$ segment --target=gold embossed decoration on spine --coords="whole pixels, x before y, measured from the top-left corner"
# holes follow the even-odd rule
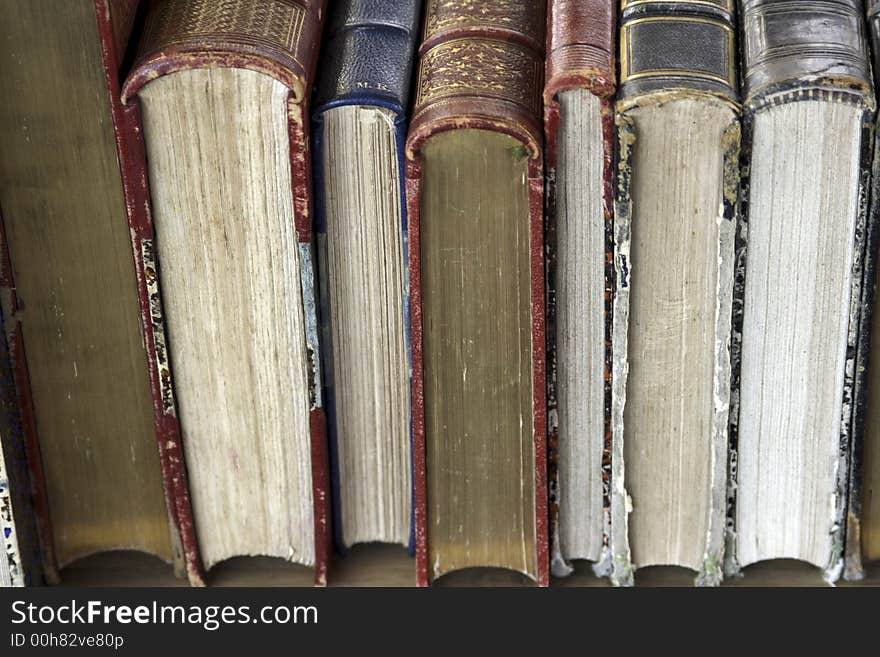
[[[407,153],[412,158],[413,152],[431,132],[454,124],[459,127],[487,121],[483,126],[499,130],[524,141],[531,156],[537,158],[540,147],[540,112],[542,108],[544,2],[514,2],[498,0],[485,6],[471,1],[455,3],[429,2],[426,11],[424,37],[421,46],[415,105]]]
[[[311,79],[319,41],[320,29],[317,18],[324,12],[315,12],[318,3],[307,4],[293,0],[264,0],[260,2],[243,2],[239,0],[158,0],[148,15],[138,53],[134,82],[130,80],[126,85],[142,86],[150,77],[176,69],[210,64],[251,69],[270,75],[291,88],[298,103],[305,98],[307,87],[304,82]]]
[[[665,94],[677,90],[715,95],[735,103],[738,96],[738,82],[736,72],[737,55],[732,3],[703,1],[679,2],[672,3],[666,0],[633,0],[622,3],[619,50],[620,68],[620,101],[625,109],[630,102],[641,102],[636,98],[650,93]]]
[[[697,585],[716,585],[722,580],[726,512],[731,328],[735,231],[738,208],[740,123],[733,6],[730,2],[633,0],[623,3],[620,33],[621,78],[615,116],[617,139],[614,221],[615,277],[612,314],[611,517],[612,582],[631,586],[637,568],[660,564],[688,567],[697,573]]]
[[[448,2],[433,0],[427,3],[415,108],[407,142],[406,187],[408,217],[413,391],[413,439],[417,580],[421,586],[450,570],[471,566],[498,566],[520,571],[545,586],[549,578],[547,527],[543,224],[543,160],[540,117],[544,59],[545,2]],[[469,194],[458,206],[438,200],[458,185]],[[444,290],[448,281],[464,281],[458,303],[453,305]],[[463,249],[460,263],[443,256],[444,249]],[[458,162],[453,154],[467,151],[472,162]],[[496,266],[495,278],[486,279],[484,272]],[[445,323],[445,309],[456,312]],[[488,511],[492,522],[478,520]],[[508,256],[492,252],[492,244]],[[509,465],[523,466],[514,474]]]
[[[448,97],[475,95],[494,98],[504,102],[514,102],[532,112],[539,112],[540,97],[535,92],[542,63],[536,59],[531,49],[519,43],[464,37],[439,44],[425,53],[417,85],[417,105],[423,106]],[[444,71],[443,77],[437,75],[436,71]],[[492,71],[494,75],[486,75],[487,70]]]
[[[157,226],[171,226],[157,213],[167,213],[178,191],[157,173],[156,166],[165,150],[160,142],[169,131],[155,126],[161,109],[195,88],[181,81],[209,80],[204,97],[212,99],[228,92],[234,96],[227,113],[253,125],[271,126],[271,142],[278,151],[272,166],[281,167],[274,175],[256,176],[255,185],[267,184],[263,199],[284,198],[283,206],[292,213],[282,223],[285,229],[295,230],[294,240],[278,245],[273,238],[267,242],[286,251],[281,261],[298,268],[296,280],[285,278],[285,284],[303,295],[300,304],[292,292],[288,298],[294,335],[283,343],[296,352],[295,362],[302,360],[303,370],[280,368],[280,372],[296,371],[298,391],[303,393],[308,404],[296,407],[297,438],[307,436],[310,458],[304,454],[292,460],[298,467],[296,501],[303,506],[297,517],[298,559],[315,565],[316,583],[325,585],[329,543],[327,460],[315,310],[311,214],[311,181],[308,124],[308,104],[327,0],[157,0],[151,4],[136,60],[122,91],[124,111],[137,134],[144,133],[147,149],[156,148],[147,161]],[[221,559],[225,550],[238,555],[270,551],[292,559],[295,548],[279,548],[275,524],[262,519],[277,516],[275,511],[266,512],[268,505],[285,502],[277,496],[261,494],[266,507],[247,517],[263,523],[255,534],[256,547],[227,544],[217,521],[198,533],[202,556],[208,566],[213,561],[205,557],[208,538],[216,538],[214,556]],[[178,357],[175,391],[179,408],[191,480],[195,483],[199,460],[189,448],[197,444],[193,408],[206,408],[193,401],[192,388],[186,388],[181,361]],[[233,208],[248,207],[250,215],[225,217],[236,229],[251,222],[262,227],[254,203],[240,203],[245,186],[226,185],[219,189],[202,188],[204,194],[194,199],[202,210],[211,204],[229,202]],[[164,344],[158,334],[152,348],[161,376],[153,391],[167,412],[172,413],[171,369],[163,359]],[[234,171],[255,171],[253,163],[242,168],[231,157],[224,161],[205,155],[205,142],[198,150],[204,161],[196,166],[183,165],[183,170],[200,174],[199,186],[212,181],[208,172],[227,166]],[[136,258],[145,264],[153,235],[153,219],[148,216],[132,226],[145,249],[136,249]],[[250,93],[270,93],[283,103],[257,103],[263,113],[243,111],[238,99],[252,99]],[[184,342],[175,338],[171,311],[165,311],[169,322],[169,347],[172,352]],[[254,367],[272,369],[271,356],[260,349],[261,358],[253,359]],[[155,327],[152,305],[141,313],[144,327]],[[162,243],[171,254],[170,240],[156,242],[159,259],[163,259]],[[208,509],[193,494],[195,515]],[[289,186],[274,191],[268,187],[289,178]],[[232,131],[236,138],[247,140],[254,133]],[[174,285],[163,280],[166,301]],[[271,416],[258,409],[248,420]],[[262,272],[277,276],[280,269],[263,267]],[[269,222],[280,218],[278,212],[268,211]],[[310,478],[309,495],[299,486]],[[201,501],[214,504],[202,488]],[[254,144],[240,143],[240,154]],[[168,275],[173,255],[164,262]],[[312,507],[311,519],[307,521],[305,507]],[[208,413],[208,417],[225,417],[223,413]],[[145,283],[140,294],[151,295]],[[290,481],[290,477],[277,477],[278,482]],[[223,86],[234,79],[239,86]],[[164,94],[180,83],[180,90]],[[257,404],[266,397],[257,393]],[[215,358],[219,365],[229,359]],[[274,394],[278,385],[267,388]],[[296,449],[304,449],[298,439]]]
[[[455,2],[429,2],[426,10],[424,39],[426,43],[442,32],[452,30],[464,31],[507,30],[515,38],[524,37],[539,44],[544,38],[543,15],[544,8],[542,3],[513,0],[494,0],[490,3],[483,0],[459,0]]]

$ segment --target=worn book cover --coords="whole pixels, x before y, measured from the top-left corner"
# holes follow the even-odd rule
[[[545,585],[549,579],[546,472],[546,422],[543,201],[543,154],[540,118],[546,9],[542,1],[444,2],[432,0],[426,6],[414,111],[406,147],[406,187],[408,218],[411,340],[413,376],[413,443],[417,580],[421,586],[449,571],[472,566],[506,567]]]
[[[867,234],[866,217],[874,105],[862,3],[845,0],[781,3],[751,0],[742,3],[744,96],[742,220],[738,241],[737,303],[734,390],[738,404],[731,435],[732,470],[726,571],[731,572],[764,559],[792,558],[814,564],[833,582],[842,571],[854,406],[862,376],[857,373]]]
[[[58,570],[77,559],[106,550],[130,549],[151,553],[181,568],[190,530],[178,510],[186,505],[184,477],[171,466],[180,448],[154,421],[150,382],[154,359],[145,352],[138,315],[138,273],[132,263],[127,211],[139,211],[127,191],[126,145],[116,141],[114,126],[118,108],[118,76],[139,3],[129,0],[64,2],[3,2],[0,58],[11,64],[0,71],[0,132],[4,146],[0,154],[0,194],[9,259],[3,275],[3,308],[16,387],[21,403],[21,419],[45,577],[51,582],[58,581]]]
[[[145,7],[136,0],[95,0],[95,9],[98,19],[106,80],[108,88],[129,227],[142,329],[147,356],[153,415],[157,435],[164,487],[169,511],[177,529],[187,575],[193,585],[203,585],[203,572],[197,549],[187,477],[170,379],[162,304],[157,284],[157,271],[144,166],[145,153],[136,115],[130,110],[126,111],[121,100],[121,77],[126,48],[140,9],[142,15]]]
[[[317,92],[312,124],[314,169],[315,219],[320,277],[322,348],[330,452],[335,546],[342,552],[355,543],[378,541],[413,545],[410,364],[408,333],[409,308],[404,171],[409,99],[421,6],[416,0],[384,0],[377,2],[344,0],[332,6],[317,74]]]
[[[613,98],[616,80],[614,53],[617,9],[614,0],[550,0],[548,7],[546,74],[544,93],[544,117],[546,184],[548,446],[551,570],[557,577],[571,572],[570,560],[579,559],[591,560],[597,573],[610,573],[610,523],[611,291],[613,287]]]
[[[877,354],[879,339],[876,326],[880,316],[875,310],[877,283],[877,249],[880,238],[880,160],[878,153],[876,119],[874,114],[873,139],[873,158],[871,164],[870,204],[867,211],[860,311],[854,379],[852,431],[850,441],[849,483],[846,523],[844,577],[850,581],[864,577],[863,561],[876,561],[880,556],[880,375],[880,358]],[[880,48],[880,3],[873,1],[865,2],[869,47],[876,91]]]
[[[728,0],[677,3],[623,0],[619,38],[620,74],[616,121],[618,154],[615,186],[612,402],[611,517],[612,582],[622,585],[632,585],[635,569],[652,565],[675,565],[695,570],[697,585],[715,585],[721,581],[726,499],[733,264],[739,177],[738,165],[740,133],[733,4]]]
[[[116,122],[121,141],[132,156],[123,162],[142,309],[142,321],[153,363],[153,389],[160,416],[183,453],[174,452],[172,486],[181,485],[184,466],[190,481],[193,515],[180,518],[190,532],[195,522],[199,542],[188,546],[189,562],[209,567],[232,556],[265,554],[315,567],[316,584],[326,583],[329,537],[329,492],[316,307],[312,222],[309,101],[325,11],[324,0],[160,0],[150,3],[134,62],[123,87]]]

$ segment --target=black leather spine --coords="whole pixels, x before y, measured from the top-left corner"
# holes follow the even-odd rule
[[[400,203],[404,237],[407,224],[404,172],[409,97],[422,3],[418,0],[339,0],[331,3],[328,27],[317,71],[317,92],[312,123],[315,225],[319,246],[319,268],[321,272],[320,309],[323,357],[326,361],[324,397],[327,405],[330,471],[332,494],[334,541],[337,551],[344,555],[348,549],[342,529],[336,422],[336,398],[333,376],[333,353],[330,335],[329,295],[325,274],[326,249],[324,243],[327,225],[324,186],[325,169],[323,159],[324,113],[331,108],[350,105],[380,107],[393,112],[401,195]],[[416,540],[411,532],[409,544],[412,554]],[[407,315],[409,302],[407,290],[405,304]],[[345,153],[338,153],[336,157],[345,157]],[[405,238],[403,252],[407,253]]]
[[[625,101],[647,93],[680,90],[719,95],[735,103],[738,99],[738,88],[736,71],[736,51],[733,0],[706,0],[699,2],[672,2],[668,0],[623,0],[620,33],[620,98]]]
[[[323,52],[319,62],[316,106],[317,112],[341,104],[379,105],[400,112],[406,112],[408,102],[421,3],[416,0],[341,0],[333,3]]]
[[[880,363],[870,361],[871,341],[880,338],[872,336],[872,332],[878,275],[877,260],[880,241],[880,155],[880,141],[875,127],[871,173],[870,203],[867,214],[866,240],[862,283],[861,310],[858,333],[853,398],[853,423],[850,442],[844,562],[844,579],[857,580],[863,578],[861,531],[863,488],[865,481],[863,470],[863,459],[867,414],[877,417],[877,409],[868,408],[868,385],[870,374],[880,368]],[[868,54],[872,57],[875,89],[880,80],[880,0],[868,0],[865,4],[867,16],[867,29],[870,48]]]

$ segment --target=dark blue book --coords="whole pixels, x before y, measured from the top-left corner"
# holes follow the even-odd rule
[[[407,109],[420,7],[418,0],[344,0],[334,4],[318,69],[318,93],[313,118],[314,178],[322,331],[333,490],[335,544],[342,552],[355,543],[374,542],[397,543],[412,546],[412,475],[410,361],[408,333],[408,283],[404,173],[404,147],[407,130]]]

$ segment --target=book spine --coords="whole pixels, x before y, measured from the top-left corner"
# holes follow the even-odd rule
[[[121,115],[135,156],[128,176],[136,211],[130,214],[135,242],[140,239],[141,255],[135,254],[139,278],[145,273],[144,288],[149,287],[143,300],[142,317],[146,335],[161,337],[161,344],[155,351],[161,373],[153,390],[158,403],[167,409],[163,417],[174,417],[178,451],[180,446],[176,417],[173,407],[172,377],[165,347],[163,325],[153,250],[153,227],[149,211],[144,152],[137,92],[144,84],[160,76],[192,68],[223,67],[241,68],[262,73],[279,81],[289,89],[287,110],[295,229],[298,237],[308,359],[312,480],[314,506],[315,584],[325,586],[330,553],[329,488],[326,424],[323,407],[315,277],[312,217],[312,191],[309,119],[309,101],[327,0],[158,0],[148,13],[134,64],[121,90]],[[171,462],[179,466],[181,489],[179,500],[185,487],[183,453]],[[196,545],[189,523],[193,560],[197,559]]]
[[[223,67],[239,68],[260,72],[276,79],[291,90],[291,103],[306,103],[310,97],[327,0],[265,0],[261,2],[250,0],[158,0],[151,4],[140,40],[136,60],[122,88],[123,103],[127,104],[144,84],[155,78],[172,72],[194,68]]]
[[[868,407],[868,390],[871,343],[874,338],[871,333],[877,284],[877,253],[880,242],[880,152],[880,135],[876,131],[875,123],[872,161],[863,170],[870,169],[870,202],[867,212],[866,240],[863,265],[861,311],[858,332],[853,395],[853,419],[850,439],[848,485],[846,516],[846,531],[844,541],[844,578],[848,580],[858,580],[864,577],[862,562],[861,527],[863,484],[863,453]],[[875,77],[880,69],[880,0],[868,0],[865,4],[870,47]]]
[[[0,320],[4,328],[0,336],[0,404],[2,408],[0,419],[0,535],[7,567],[8,586],[31,586],[41,584],[44,578],[54,584],[59,580],[55,564],[51,528],[38,442],[36,436],[28,373],[24,358],[20,322],[15,316],[18,310],[18,303],[6,241],[5,230],[0,216]],[[0,566],[0,581],[4,571]]]
[[[651,95],[672,93],[716,96],[736,104],[738,97],[733,0],[706,0],[699,2],[671,2],[667,0],[621,0],[619,108],[624,110]]]
[[[22,448],[16,451],[23,460],[16,459],[13,463],[17,477],[28,489],[26,496],[32,504],[36,538],[39,549],[39,564],[44,580],[50,584],[59,584],[60,580],[55,552],[51,520],[32,395],[21,322],[18,317],[19,303],[4,227],[0,217],[0,286],[5,335],[14,384],[17,393],[22,431]]]
[[[175,569],[186,574],[191,584],[198,586],[205,585],[196,538],[185,465],[170,373],[161,298],[159,293],[148,192],[146,184],[146,160],[137,107],[125,107],[121,104],[119,71],[121,66],[120,31],[116,11],[119,6],[123,8],[122,22],[131,30],[136,2],[112,3],[108,0],[95,0],[95,5],[115,133],[124,194],[130,229],[148,371],[153,399],[153,409],[166,503],[171,521],[171,534],[175,557]]]
[[[781,3],[770,0],[745,0],[742,4],[744,109],[746,116],[768,105],[807,99],[837,99],[864,104],[872,109],[874,103],[866,50],[865,22],[862,13],[862,3],[858,0],[787,0]]]
[[[854,271],[861,268],[859,297],[852,298],[858,305],[853,310],[852,317],[858,316],[855,326],[851,326],[855,343],[854,357],[855,361],[850,400],[851,416],[851,428],[849,432],[847,451],[848,463],[844,462],[839,466],[845,473],[846,481],[839,481],[838,500],[838,514],[845,519],[845,531],[843,537],[844,566],[843,575],[846,580],[858,580],[864,577],[861,554],[861,528],[863,468],[863,449],[868,407],[868,388],[873,315],[876,296],[877,249],[880,240],[880,161],[877,157],[879,143],[875,124],[863,127],[863,143],[858,206],[859,216],[864,218],[864,224],[857,226],[855,238]],[[848,345],[848,354],[853,352]]]
[[[867,54],[867,41],[862,2],[855,0],[791,0],[784,2],[765,0],[746,0],[742,3],[743,49],[744,133],[742,161],[745,178],[750,168],[752,123],[756,113],[773,106],[805,100],[822,100],[856,104],[864,109],[857,208],[858,216],[855,229],[845,375],[844,380],[835,497],[835,531],[831,558],[825,569],[825,576],[830,582],[836,580],[844,566],[844,553],[858,552],[858,501],[850,508],[854,498],[853,487],[860,488],[861,433],[863,425],[865,374],[871,314],[861,312],[867,296],[871,296],[868,270],[873,268],[872,242],[876,240],[876,225],[868,211],[872,162],[874,97]],[[729,497],[728,526],[732,528],[725,571],[736,572],[738,568],[732,535],[735,530],[736,483],[734,479]],[[737,248],[738,268],[744,265],[747,251],[748,211],[744,205]],[[735,318],[734,334],[741,340],[742,297],[746,272],[738,271],[737,276],[742,282],[735,292],[735,303],[741,314]],[[848,577],[858,578],[862,566],[849,557]],[[732,427],[731,451],[734,459],[738,436]],[[747,187],[743,191],[743,202],[747,204]],[[741,365],[735,361],[737,377]],[[820,28],[822,39],[815,37]]]
[[[130,41],[141,4],[141,0],[111,0],[96,6],[96,11],[104,11],[104,16],[98,15],[98,19],[105,24],[109,25],[112,31],[112,40],[114,52],[122,59]]]
[[[403,237],[403,253],[407,253],[405,182],[405,143],[407,132],[407,111],[412,75],[412,66],[422,2],[415,0],[378,0],[370,3],[359,0],[340,0],[328,18],[330,22],[319,63],[320,71],[317,84],[316,105],[312,120],[315,223],[318,244],[321,338],[325,400],[328,422],[328,436],[331,486],[334,500],[340,500],[336,443],[333,353],[330,337],[330,308],[324,268],[320,264],[326,260],[324,235],[326,231],[323,176],[323,112],[336,107],[351,105],[378,106],[395,113],[395,139],[397,148],[401,195],[400,203]],[[334,545],[341,554],[347,550],[342,530],[341,508],[338,503],[333,505]],[[408,326],[409,308],[409,289],[404,287],[404,318]],[[408,286],[409,275],[404,261],[405,286]],[[410,536],[410,549],[414,550],[414,535]]]
[[[532,343],[533,347],[536,540],[537,546],[538,584],[545,587],[549,582],[547,489],[546,470],[546,416],[542,133],[540,124],[544,56],[545,8],[543,0],[497,0],[479,5],[429,0],[426,5],[415,105],[406,147],[406,177],[410,286],[410,324],[413,388],[413,451],[415,500],[414,505],[417,585],[428,585],[424,392],[423,381],[419,217],[419,192],[421,173],[420,147],[429,136],[445,130],[469,128],[497,131],[521,141],[529,160]]]
[[[544,93],[545,103],[554,104],[556,95],[563,90],[585,88],[603,99],[614,95],[616,84],[614,48],[616,40],[615,32],[617,13],[613,0],[589,0],[585,2],[574,0],[550,0],[548,7],[548,23],[546,39],[546,79]]]
[[[720,275],[732,268],[725,241],[733,242],[733,228],[738,210],[740,125],[739,120],[739,96],[733,0],[707,0],[691,2],[670,2],[666,0],[621,0],[619,47],[620,73],[616,121],[617,143],[614,216],[614,286],[612,306],[611,503],[611,523],[612,581],[617,585],[633,585],[633,568],[628,533],[628,515],[632,507],[624,477],[624,414],[628,369],[629,300],[631,280],[630,242],[631,238],[633,155],[637,134],[629,109],[684,99],[721,103],[730,107],[734,117],[723,133],[721,143],[723,151],[722,180],[723,217],[731,222],[720,238]],[[714,585],[721,581],[724,550],[729,444],[729,378],[733,367],[727,347],[731,324],[724,319],[732,301],[720,287],[716,323],[716,365],[713,382],[716,403],[712,427],[713,461],[710,524],[702,567],[696,581],[697,585]]]
[[[378,0],[371,2],[360,0],[342,0],[334,6],[329,18],[330,22],[321,56],[316,99],[316,115],[332,107],[344,104],[371,105],[388,108],[398,114],[404,113],[408,103],[420,5],[416,0]]]
[[[7,466],[7,461],[12,461],[10,445],[2,444],[0,448],[0,536],[2,540],[3,555],[0,559],[0,588],[24,586],[25,578],[25,572],[22,561],[16,518],[20,524],[23,519],[20,515],[21,511],[13,501],[13,493],[12,486],[16,485],[10,472],[11,468]],[[7,441],[11,440],[11,436],[7,435]]]
[[[564,91],[584,88],[602,99],[602,124],[604,143],[603,184],[603,208],[606,230],[605,361],[604,394],[606,413],[603,455],[603,502],[605,535],[603,554],[607,554],[610,537],[611,447],[610,415],[611,399],[611,293],[614,273],[613,262],[613,97],[616,87],[614,47],[616,40],[616,6],[614,0],[590,0],[586,2],[571,0],[550,0],[548,7],[544,99],[545,164],[546,169],[545,212],[548,219],[545,232],[546,247],[547,363],[548,472],[551,569],[554,575],[566,575],[572,571],[562,553],[559,537],[558,434],[557,404],[556,295],[555,287],[557,254],[556,213],[556,196],[557,136],[560,116],[558,94]],[[604,555],[596,565],[597,573],[608,574],[609,566]]]

